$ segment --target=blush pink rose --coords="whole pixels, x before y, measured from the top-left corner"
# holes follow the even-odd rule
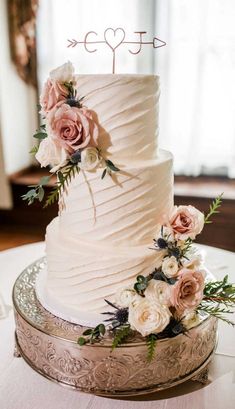
[[[198,210],[194,207],[189,205],[190,206],[175,206],[172,213],[169,218],[167,225],[176,240],[185,240],[189,238],[194,240],[196,236],[202,231],[204,224],[204,215]]]
[[[44,85],[40,98],[41,112],[45,115],[52,109],[53,109],[58,102],[63,101],[67,98],[69,93],[67,88],[61,83],[57,81],[49,79],[48,79]]]
[[[190,311],[194,309],[199,305],[203,298],[203,291],[205,282],[204,275],[202,271],[194,271],[184,268],[179,273],[177,282],[172,286],[171,295],[171,303],[175,308],[178,314],[181,315],[186,311]]]
[[[94,119],[93,114],[90,110],[83,108],[72,107],[68,104],[62,103],[53,110],[50,113],[48,117],[49,125],[52,132],[52,136],[65,150],[71,154],[75,152],[79,149],[82,149],[86,147],[93,147],[97,146],[98,138],[98,127]]]

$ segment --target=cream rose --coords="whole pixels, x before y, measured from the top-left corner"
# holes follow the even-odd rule
[[[56,140],[58,144],[71,154],[77,151],[77,150],[92,146],[96,146],[98,141],[98,127],[93,117],[93,113],[87,109],[83,108],[72,107],[65,103],[61,103],[48,113],[48,123],[52,138]]]
[[[55,172],[60,168],[66,165],[66,164],[68,160],[66,151],[55,143],[54,139],[53,141],[49,136],[41,141],[38,151],[35,156],[35,157],[41,165],[41,167],[45,167],[51,164],[52,168],[50,172],[54,173]]]
[[[75,78],[74,73],[74,69],[73,64],[69,61],[66,63],[65,63],[62,65],[51,71],[49,75],[51,80],[61,83],[70,82],[70,81],[74,82]]]
[[[129,307],[130,304],[136,302],[138,302],[142,297],[138,295],[134,289],[129,287],[128,287],[120,289],[116,294],[116,297],[115,297],[117,305],[123,308]]]
[[[81,169],[86,170],[88,171],[93,170],[99,165],[100,161],[99,155],[97,149],[92,147],[88,147],[90,148],[85,148],[85,149],[81,151],[81,161],[80,165]]]
[[[199,325],[200,321],[200,317],[198,313],[194,311],[187,313],[186,316],[182,319],[182,323],[183,325],[186,329],[190,329],[198,325]]]
[[[144,297],[138,303],[131,303],[129,307],[129,316],[128,320],[131,326],[131,328],[139,332],[142,336],[146,336],[152,333],[160,333],[169,323],[171,315],[170,310],[165,306]]]
[[[178,275],[178,279],[176,283],[172,287],[171,298],[171,302],[177,311],[178,315],[183,315],[183,313],[190,311],[194,309],[199,305],[203,298],[203,291],[205,283],[204,272],[200,271],[195,271],[188,269],[184,268],[180,270]]]
[[[169,217],[169,219],[167,223],[167,227],[170,228],[176,240],[185,240],[189,238],[194,240],[197,235],[202,231],[204,224],[204,215],[198,210],[192,206],[175,206],[172,212]]]
[[[170,256],[172,257],[166,257],[163,259],[162,266],[162,270],[166,277],[171,278],[176,277],[178,273],[179,268],[177,260],[174,256]]]
[[[170,285],[163,281],[159,280],[151,279],[149,282],[147,287],[144,293],[146,298],[152,301],[154,301],[162,305],[170,306],[171,304],[170,300],[171,296],[171,285]]]

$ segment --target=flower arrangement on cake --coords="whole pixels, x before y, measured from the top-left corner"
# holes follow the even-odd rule
[[[44,185],[47,185],[52,176],[56,174],[58,179],[53,189],[48,196],[45,203],[45,207],[55,202],[66,188],[72,177],[81,170],[92,171],[99,167],[103,167],[102,180],[107,174],[111,175],[113,171],[118,173],[119,169],[110,159],[104,158],[99,147],[99,125],[97,117],[95,113],[83,104],[84,96],[78,96],[76,88],[76,76],[74,73],[74,68],[70,61],[50,72],[50,76],[44,85],[40,98],[40,112],[45,123],[44,122],[33,136],[40,141],[39,147],[37,144],[30,150],[42,167],[51,166],[50,171],[51,175],[43,177],[37,185],[31,185],[29,191],[23,196],[23,200],[27,200],[29,205],[36,200],[43,201],[45,193]]]
[[[89,343],[99,342],[108,329],[113,336],[112,349],[124,342],[132,331],[138,331],[146,340],[148,351],[147,357],[150,362],[153,358],[157,340],[174,337],[182,333],[187,335],[188,331],[210,315],[225,321],[231,325],[235,325],[226,315],[234,312],[231,308],[235,306],[235,285],[228,282],[228,275],[219,281],[212,280],[203,264],[201,255],[193,245],[196,236],[201,233],[205,224],[211,223],[211,216],[217,213],[222,201],[222,194],[213,201],[207,216],[192,206],[175,206],[171,214],[170,213],[161,227],[158,235],[153,241],[153,251],[162,252],[162,261],[160,266],[147,276],[138,275],[132,287],[125,287],[117,292],[115,304],[105,300],[108,305],[114,308],[114,312],[103,312],[110,317],[104,320],[107,324],[102,323],[93,328],[86,329],[78,341],[79,346]]]

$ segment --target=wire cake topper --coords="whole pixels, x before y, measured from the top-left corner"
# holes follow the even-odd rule
[[[133,33],[137,35],[137,41],[132,41],[126,40],[126,31],[120,27],[115,29],[113,28],[107,28],[104,32],[103,39],[99,40],[97,38],[98,34],[94,31],[90,31],[85,34],[83,41],[79,41],[75,39],[67,40],[69,44],[68,44],[67,48],[71,47],[73,48],[81,44],[83,44],[86,51],[90,53],[93,53],[97,51],[97,48],[93,45],[99,44],[105,44],[111,49],[112,53],[112,73],[115,74],[116,55],[116,51],[122,44],[126,44],[131,45],[133,44],[138,46],[137,50],[128,49],[129,53],[136,55],[140,53],[143,45],[152,45],[154,49],[162,47],[166,45],[166,42],[156,37],[153,37],[152,41],[144,41],[143,37],[148,31],[136,31]]]

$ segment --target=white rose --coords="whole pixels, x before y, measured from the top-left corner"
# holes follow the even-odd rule
[[[67,162],[67,154],[65,150],[57,145],[49,136],[41,141],[38,151],[35,156],[35,157],[41,165],[41,167],[45,167],[51,164],[52,168],[50,171],[52,173],[56,172],[59,168],[63,167]]]
[[[100,160],[97,149],[92,147],[88,147],[81,151],[81,164],[80,162],[81,169],[89,171],[89,170],[93,170],[99,165],[100,161]]]
[[[174,256],[170,256],[172,257],[167,257],[163,259],[162,266],[162,270],[166,277],[170,278],[175,277],[176,277],[178,272],[179,268],[177,260]]]
[[[150,280],[146,289],[144,293],[146,298],[152,301],[154,301],[162,305],[170,306],[171,304],[170,300],[171,296],[171,285],[170,285],[163,281],[159,280],[151,279],[153,280]]]
[[[128,307],[129,307],[130,304],[136,301],[142,297],[138,295],[134,289],[129,287],[127,287],[119,290],[116,294],[116,301],[117,305],[123,308]]]
[[[74,81],[74,69],[73,65],[69,60],[68,62],[51,71],[50,74],[50,79],[53,80],[63,83],[67,82]]]
[[[167,307],[156,302],[154,302],[146,298],[141,297],[140,301],[136,303],[131,303],[129,307],[129,316],[128,320],[131,326],[131,328],[139,332],[142,336],[146,336],[152,333],[158,333],[162,332],[169,323],[171,315],[170,311]]]
[[[182,323],[186,329],[188,329],[192,328],[196,326],[200,323],[200,318],[199,314],[194,311],[191,312],[190,312],[182,319]]]

